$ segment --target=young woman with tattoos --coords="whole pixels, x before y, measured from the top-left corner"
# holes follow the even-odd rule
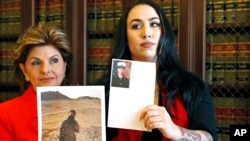
[[[114,38],[112,46],[113,51],[112,52],[111,57],[108,63],[111,64],[112,58],[150,62],[155,62],[157,67],[157,74],[155,99],[156,98],[158,103],[154,105],[149,105],[143,109],[139,120],[143,121],[146,128],[153,131],[151,132],[147,132],[135,130],[119,129],[111,128],[107,127],[107,141],[167,141],[171,140],[180,141],[217,141],[216,123],[212,99],[207,86],[206,85],[203,80],[194,74],[187,71],[181,66],[177,53],[176,48],[173,29],[163,11],[157,4],[149,0],[139,0],[129,7],[122,16],[114,34]],[[107,105],[108,106],[110,83],[111,67],[97,84],[105,85]]]

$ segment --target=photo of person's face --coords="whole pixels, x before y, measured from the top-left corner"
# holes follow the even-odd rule
[[[117,68],[117,71],[118,75],[122,75],[125,69],[126,68]]]

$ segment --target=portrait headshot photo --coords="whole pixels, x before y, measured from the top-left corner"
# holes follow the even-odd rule
[[[111,78],[112,76],[111,86],[115,87],[128,88],[129,88],[130,76],[131,63],[130,61],[118,60],[113,60],[113,61],[112,65],[113,64],[112,74]]]

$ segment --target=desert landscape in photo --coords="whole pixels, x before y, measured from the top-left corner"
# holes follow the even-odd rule
[[[80,97],[76,99],[71,99],[63,95],[58,92],[44,92],[42,95],[42,101],[41,99],[42,109],[42,141],[59,141],[59,135],[60,127],[62,123],[68,116],[68,112],[72,109],[76,111],[76,113],[75,120],[79,123],[80,129],[79,133],[76,133],[76,135],[77,141],[101,141],[102,139],[101,118],[101,99],[99,98],[86,96]]]

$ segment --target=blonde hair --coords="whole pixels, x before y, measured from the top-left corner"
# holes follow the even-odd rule
[[[25,77],[19,67],[19,63],[21,63],[25,64],[28,55],[33,47],[43,45],[51,45],[55,47],[60,53],[67,64],[66,70],[66,74],[64,75],[68,76],[64,79],[68,79],[67,78],[70,73],[69,70],[69,66],[71,63],[73,58],[72,56],[70,44],[68,37],[60,28],[52,25],[51,25],[40,24],[29,27],[24,34],[20,36],[16,43],[14,47],[14,72],[20,84],[22,90],[24,90],[28,87],[29,83],[25,81]],[[63,81],[62,85],[68,84]]]

